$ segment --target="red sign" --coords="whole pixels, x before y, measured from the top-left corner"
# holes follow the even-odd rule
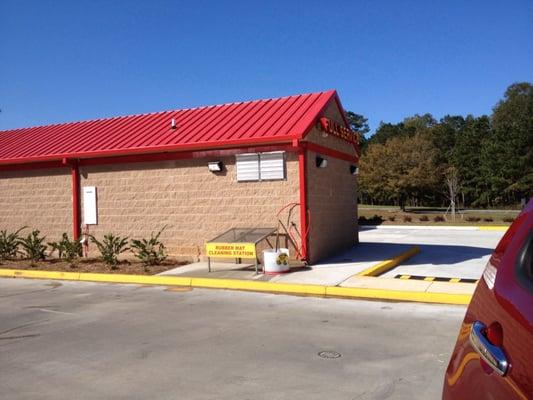
[[[348,142],[354,144],[359,144],[359,136],[358,134],[326,117],[322,117],[319,121],[319,125],[321,130],[326,133],[335,136]]]

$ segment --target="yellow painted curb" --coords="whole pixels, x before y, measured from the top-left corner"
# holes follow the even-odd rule
[[[238,290],[272,293],[305,295],[323,297],[361,298],[368,299],[436,303],[464,305],[470,303],[471,295],[429,292],[424,292],[362,288],[336,287],[305,284],[295,284],[227,279],[183,277],[169,276],[151,276],[116,274],[104,274],[88,273],[20,270],[0,269],[0,277],[17,278],[51,279],[115,283],[145,284],[169,286],[176,286]]]
[[[140,275],[116,274],[92,273],[80,273],[79,281],[83,281],[117,283],[126,283],[151,285],[168,285],[187,286],[191,286],[191,278],[187,277],[166,276]]]
[[[415,246],[402,253],[397,255],[391,259],[386,260],[379,263],[371,267],[356,274],[358,276],[378,276],[386,272],[395,267],[404,261],[419,253],[421,249],[417,246]]]
[[[479,230],[486,231],[507,231],[509,227],[510,226],[478,226]]]
[[[465,305],[469,304],[472,295],[458,294],[439,293],[425,292],[375,289],[369,288],[333,287],[326,287],[326,296],[364,298],[403,301],[420,302],[450,304]]]
[[[232,279],[202,278],[191,278],[191,286],[194,287],[242,290],[264,292],[276,292],[309,295],[314,295],[325,296],[326,292],[325,287],[320,285],[300,284],[279,283],[259,281],[251,281]]]

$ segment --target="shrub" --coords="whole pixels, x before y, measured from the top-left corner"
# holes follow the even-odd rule
[[[45,259],[45,253],[47,246],[43,244],[45,237],[40,237],[40,230],[34,230],[24,238],[20,238],[20,244],[23,249],[24,253],[27,258],[31,260],[32,265],[36,261]]]
[[[23,227],[13,233],[9,233],[5,230],[0,231],[0,260],[5,260],[15,258],[19,253],[20,238],[19,235],[20,231],[21,231],[27,227]]]
[[[446,219],[442,216],[438,215],[434,217],[434,222],[444,222],[445,220]]]
[[[470,216],[466,218],[466,221],[471,222],[478,222],[482,219],[478,217],[474,217]]]
[[[97,240],[94,236],[90,235],[90,239],[97,247],[101,255],[103,262],[108,265],[113,269],[116,269],[118,264],[118,255],[128,250],[129,250],[127,237],[122,238],[122,237],[113,235],[112,233],[107,233],[104,237],[102,241]]]
[[[429,221],[429,217],[425,215],[422,216],[418,219],[422,222],[426,222]]]
[[[483,221],[486,222],[493,222],[493,218],[484,218]]]
[[[389,216],[388,219],[390,222],[394,222],[396,218],[395,216]]]
[[[151,233],[150,239],[132,240],[131,248],[134,255],[141,260],[145,267],[149,266],[158,265],[165,260],[167,256],[165,251],[165,247],[163,243],[158,240],[160,235],[166,227],[165,225],[157,234]]]
[[[503,222],[510,223],[512,223],[514,220],[514,218],[509,217],[505,217],[504,219],[503,217]]]
[[[378,225],[382,223],[383,222],[383,218],[382,217],[375,214],[369,221],[372,225]]]
[[[361,225],[366,225],[368,222],[367,218],[364,216],[360,216],[358,219],[358,223]]]
[[[412,217],[407,215],[406,215],[404,216],[403,217],[403,221],[406,222],[412,222]]]
[[[73,266],[76,259],[81,256],[82,252],[82,245],[80,241],[74,240],[70,240],[67,233],[63,233],[61,241],[55,242],[49,242],[48,245],[52,248],[51,255],[54,251],[58,251],[58,259],[63,259],[69,262]]]

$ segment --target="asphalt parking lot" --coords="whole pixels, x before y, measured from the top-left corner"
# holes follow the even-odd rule
[[[0,391],[2,399],[259,399],[440,399],[443,376],[466,307],[405,303],[394,303],[301,297],[228,291],[14,279],[0,279]]]

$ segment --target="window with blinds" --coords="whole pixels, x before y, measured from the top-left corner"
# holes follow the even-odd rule
[[[281,180],[285,179],[285,156],[284,152],[271,152],[267,153],[240,154],[236,156],[237,174],[237,181],[251,181],[274,180]]]

